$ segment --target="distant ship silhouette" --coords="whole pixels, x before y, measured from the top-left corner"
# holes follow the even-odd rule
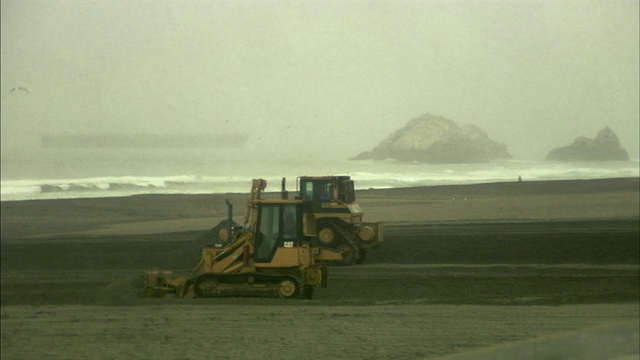
[[[105,134],[90,133],[86,134],[44,134],[40,136],[41,144],[46,148],[228,148],[241,147],[245,145],[248,139],[248,135],[236,133],[218,134],[154,134],[144,133],[122,134]]]

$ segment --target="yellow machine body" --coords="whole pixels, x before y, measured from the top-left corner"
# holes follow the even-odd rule
[[[342,255],[336,251],[314,247],[311,240],[303,234],[302,200],[262,200],[259,195],[250,199],[248,222],[244,227],[227,229],[227,234],[231,234],[231,240],[225,244],[219,242],[203,248],[201,261],[189,274],[175,279],[171,271],[145,271],[145,288],[144,295],[148,297],[209,297],[232,296],[276,296],[286,298],[311,298],[315,286],[326,286],[327,278],[327,269],[318,261],[341,261]],[[258,185],[266,185],[263,179]],[[233,224],[230,218],[227,224]]]

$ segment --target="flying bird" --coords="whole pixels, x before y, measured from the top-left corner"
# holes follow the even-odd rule
[[[30,92],[28,88],[24,87],[20,86],[22,87],[13,88],[11,91],[11,93],[15,92],[16,91],[23,91],[27,94],[30,94]]]

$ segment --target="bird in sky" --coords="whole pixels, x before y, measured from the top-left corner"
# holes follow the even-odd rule
[[[14,88],[11,90],[11,94],[12,93],[16,91],[22,91],[26,93],[26,94],[30,94],[30,90],[27,88],[22,86],[20,87]]]

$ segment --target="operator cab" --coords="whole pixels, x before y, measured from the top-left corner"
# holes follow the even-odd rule
[[[258,222],[256,232],[254,260],[257,262],[270,262],[279,247],[291,248],[300,246],[300,240],[302,237],[302,223],[300,213],[300,203],[261,203],[258,212]]]
[[[299,182],[300,195],[300,199],[306,202],[310,201],[314,203],[326,203],[330,202],[349,203],[355,202],[355,196],[354,183],[349,176],[315,177],[306,176],[298,178]]]

